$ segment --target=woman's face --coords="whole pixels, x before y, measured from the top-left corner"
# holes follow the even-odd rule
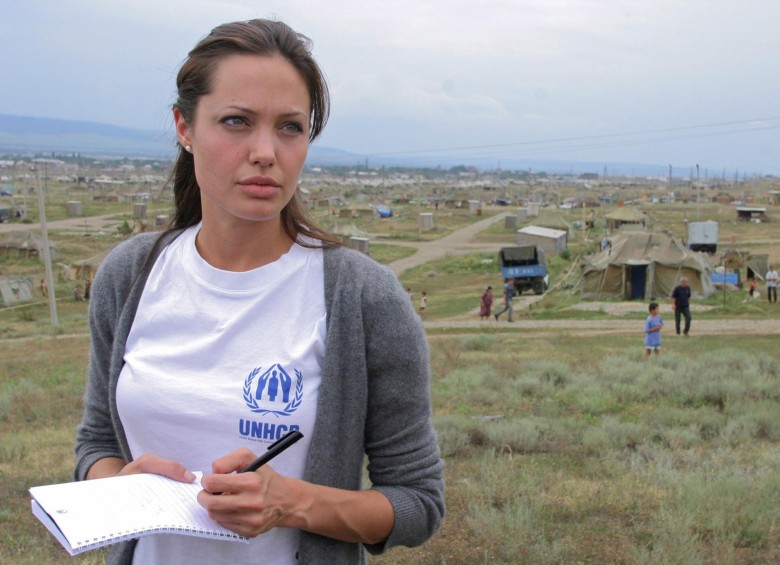
[[[200,98],[191,124],[186,123],[178,110],[173,110],[179,142],[184,146],[191,146],[196,178],[201,191],[203,225],[221,225],[226,227],[237,223],[265,221],[279,222],[281,211],[291,199],[297,187],[300,173],[307,155],[311,104],[309,93],[302,75],[282,56],[238,55],[227,56],[218,64],[213,77],[211,93]]]

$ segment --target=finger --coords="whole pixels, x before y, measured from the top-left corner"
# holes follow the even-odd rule
[[[255,459],[255,454],[246,448],[242,448],[229,453],[216,460],[212,464],[212,471],[216,474],[227,474],[241,470]]]
[[[178,462],[151,454],[144,454],[127,465],[117,474],[124,475],[142,473],[152,473],[162,475],[181,482],[191,482],[195,480],[195,476]]]
[[[206,493],[213,495],[217,495],[229,493],[233,495],[246,494],[254,494],[261,492],[265,489],[264,480],[259,472],[251,473],[211,474],[204,475],[201,481],[201,485]]]

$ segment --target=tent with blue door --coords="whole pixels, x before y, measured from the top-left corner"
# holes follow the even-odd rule
[[[707,253],[692,251],[684,246],[680,240],[662,233],[644,232],[625,232],[612,238],[612,246],[581,259],[581,294],[584,298],[617,297],[629,300],[663,299],[670,296],[682,276],[687,277],[694,297],[707,297],[715,290],[710,277],[713,271]]]

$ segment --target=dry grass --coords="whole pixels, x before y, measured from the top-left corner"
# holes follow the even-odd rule
[[[474,333],[431,336],[434,416],[446,462],[448,514],[440,533],[422,548],[397,548],[385,556],[370,558],[376,564],[545,563],[763,563],[780,561],[780,536],[776,511],[779,494],[780,393],[777,336],[698,336],[682,342],[669,339],[660,358],[642,362],[641,340],[635,336],[575,336],[546,332],[543,338],[530,332]],[[50,338],[46,304],[0,313],[5,338],[0,373],[0,494],[5,502],[0,512],[0,563],[96,563],[104,560],[101,552],[70,559],[29,512],[28,486],[70,480],[74,428],[80,417],[88,341],[84,334],[86,305],[67,302],[69,286],[63,285],[60,315],[73,337]],[[404,274],[404,285],[430,290],[429,318],[473,316],[480,289],[498,279],[493,256],[474,254],[428,265]],[[706,207],[707,214],[722,216],[721,239],[735,237],[738,242],[778,240],[780,225],[728,223],[731,207]],[[115,239],[73,234],[58,239],[65,261],[84,258]],[[684,208],[647,205],[656,222],[678,234],[683,218],[695,219],[695,204]],[[415,238],[416,221],[410,214],[400,220],[396,231]],[[41,272],[39,263],[3,263],[3,270]],[[504,237],[500,223],[486,237]],[[470,220],[452,215],[453,225]]]

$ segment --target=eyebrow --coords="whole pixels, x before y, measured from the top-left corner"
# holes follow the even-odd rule
[[[222,107],[222,111],[237,111],[248,114],[253,115],[253,116],[258,114],[258,112],[242,106],[238,105],[230,105],[223,108]],[[308,118],[308,113],[304,111],[294,110],[293,111],[285,112],[280,115],[283,117],[301,117]]]

